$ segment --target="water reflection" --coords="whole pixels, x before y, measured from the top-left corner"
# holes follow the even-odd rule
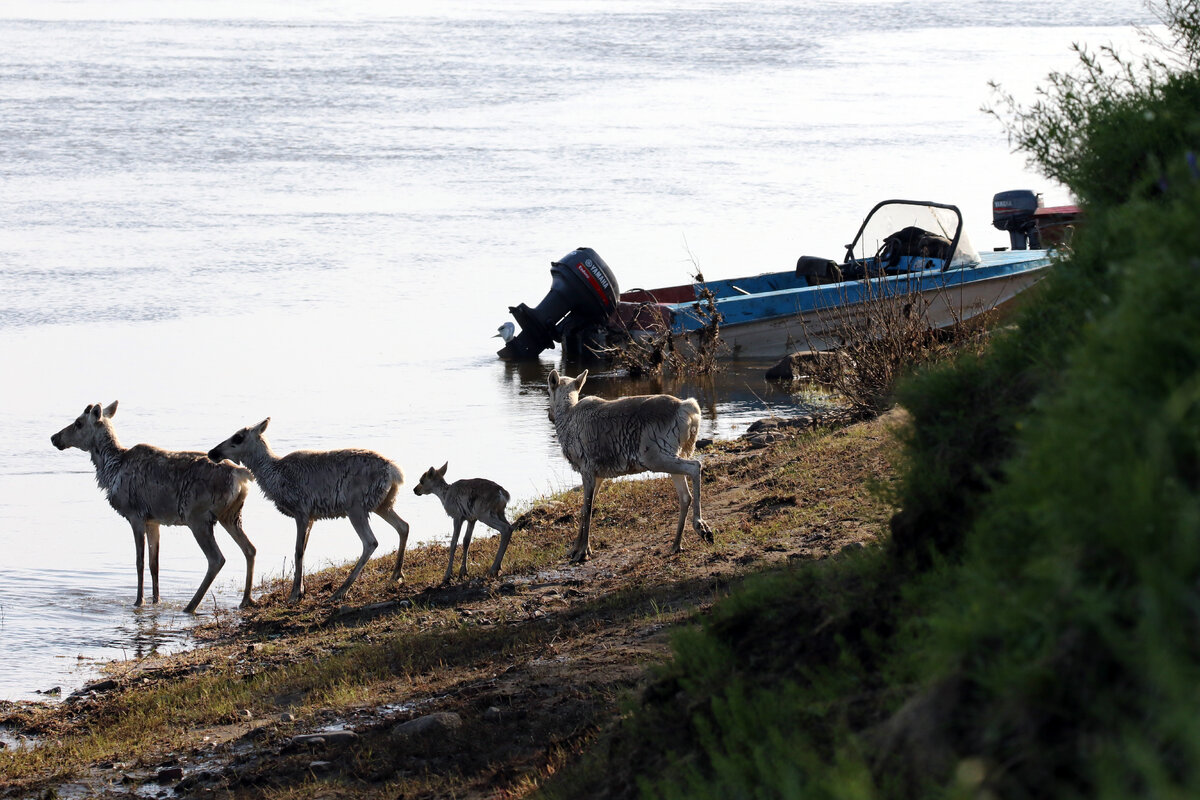
[[[139,660],[150,656],[170,654],[186,648],[190,641],[190,633],[199,618],[184,614],[181,610],[160,605],[135,609],[133,613],[124,617],[113,629],[111,637],[111,647],[120,647],[127,658]]]
[[[153,655],[177,652],[191,646],[191,630],[199,619],[182,613],[183,601],[168,593],[161,604],[133,609],[128,572],[104,570],[0,568],[0,657],[5,679],[0,699],[62,699],[96,676],[97,667],[115,660],[141,659]],[[180,571],[164,569],[160,573],[165,586],[180,583]]]
[[[742,426],[764,416],[793,416],[828,409],[837,403],[834,396],[815,384],[798,382],[792,383],[768,380],[766,374],[774,361],[725,360],[719,363],[716,371],[706,374],[665,374],[635,378],[603,361],[564,359],[557,364],[543,360],[501,363],[503,383],[518,396],[541,396],[545,405],[547,377],[553,368],[573,377],[587,368],[589,375],[583,394],[611,399],[631,395],[664,393],[682,397],[694,397],[699,403],[706,422],[705,436],[727,436]]]

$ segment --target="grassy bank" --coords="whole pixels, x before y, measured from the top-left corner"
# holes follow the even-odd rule
[[[232,797],[364,797],[523,796],[578,764],[603,731],[611,731],[651,667],[669,660],[671,630],[688,627],[753,573],[790,574],[807,561],[829,560],[849,544],[873,543],[884,530],[891,510],[870,491],[890,478],[891,418],[832,432],[803,432],[762,449],[739,442],[719,443],[705,453],[705,515],[718,531],[715,545],[704,545],[688,530],[683,555],[668,555],[675,518],[675,492],[668,479],[610,482],[600,492],[592,526],[596,558],[582,566],[565,564],[565,551],[577,528],[578,491],[547,500],[528,512],[507,553],[502,579],[438,586],[447,557],[444,546],[416,547],[406,559],[406,586],[387,585],[388,555],[373,560],[342,607],[328,600],[345,568],[310,576],[310,595],[298,606],[285,605],[286,584],[260,598],[260,607],[201,629],[209,643],[189,653],[112,666],[113,687],[82,700],[53,706],[9,704],[2,714],[42,744],[26,752],[0,751],[5,796],[30,796],[78,784],[88,793],[122,796],[176,764],[184,771],[180,795],[218,791]],[[398,741],[391,733],[396,724],[437,712],[459,713],[462,727],[426,739]],[[334,725],[355,731],[354,741],[299,747],[293,737]],[[472,575],[481,575],[495,553],[491,536],[472,546]]]

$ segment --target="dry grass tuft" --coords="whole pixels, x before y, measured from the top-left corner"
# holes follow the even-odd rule
[[[967,351],[981,353],[986,341],[984,331],[995,315],[992,311],[975,316],[968,325],[960,321],[947,328],[934,330],[927,322],[927,312],[932,300],[914,294],[882,292],[877,284],[865,279],[861,284],[867,300],[860,305],[833,308],[826,313],[834,318],[833,336],[844,343],[830,357],[814,360],[813,377],[817,382],[846,399],[853,414],[863,417],[881,414],[892,406],[896,384],[905,375],[922,366],[941,362]]]

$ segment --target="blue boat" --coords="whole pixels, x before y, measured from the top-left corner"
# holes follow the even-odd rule
[[[798,351],[829,351],[843,345],[848,337],[868,330],[875,316],[871,305],[899,299],[909,313],[919,313],[931,328],[943,328],[972,320],[982,314],[1003,308],[1044,276],[1051,262],[1048,249],[1019,249],[977,253],[963,234],[961,213],[955,206],[924,201],[888,200],[878,204],[868,213],[841,261],[802,256],[793,270],[651,290],[636,290],[621,294],[617,318],[632,339],[668,334],[684,346],[698,347],[717,319],[720,338],[728,347],[723,354],[737,358],[776,358]]]
[[[1040,197],[1026,191],[999,193],[994,200],[993,225],[1010,232],[1012,248],[979,254],[964,233],[961,211],[953,205],[900,199],[881,201],[867,214],[841,260],[802,256],[791,270],[673,286],[620,293],[615,275],[595,251],[582,246],[552,264],[552,289],[535,308],[523,304],[509,309],[522,330],[517,336],[512,322],[500,327],[506,344],[497,354],[506,359],[532,358],[561,341],[565,355],[577,357],[604,356],[639,342],[655,348],[667,347],[684,352],[712,352],[715,341],[721,343],[714,355],[748,359],[775,359],[797,351],[828,351],[842,346],[851,337],[870,334],[878,324],[880,304],[899,307],[906,314],[918,314],[929,327],[937,329],[963,323],[1005,307],[1044,276],[1051,263],[1050,250],[1042,249],[1038,224]],[[1053,216],[1057,237],[1069,228],[1062,213]]]

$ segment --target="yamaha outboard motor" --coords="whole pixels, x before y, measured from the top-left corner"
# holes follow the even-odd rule
[[[1040,238],[1034,214],[1041,205],[1041,197],[1030,190],[1015,190],[996,193],[993,200],[993,224],[997,229],[1010,232],[1011,250],[1041,249]]]
[[[619,290],[615,277],[603,259],[591,248],[579,247],[551,265],[552,285],[544,299],[534,309],[522,304],[508,309],[521,328],[520,333],[508,341],[498,354],[503,360],[532,359],[561,339],[564,326],[569,322],[575,327],[606,321],[617,307]]]

